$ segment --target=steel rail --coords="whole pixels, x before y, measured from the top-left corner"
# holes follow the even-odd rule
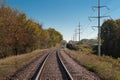
[[[73,80],[73,78],[69,71],[66,67],[61,58],[60,59],[59,50],[57,54],[57,55],[61,65],[63,66],[64,70],[66,73],[68,80]]]
[[[68,80],[73,80],[73,79],[70,73],[64,64],[61,58],[60,59],[59,51],[56,51],[56,56],[59,64],[63,69]],[[48,54],[44,59],[40,65],[41,65],[41,66],[34,79],[32,80],[39,80],[40,76],[41,75],[44,68],[45,64],[47,60],[50,55],[50,53],[48,53]]]
[[[45,64],[50,54],[49,52],[48,54],[45,58],[42,63],[42,65],[35,79],[35,80],[39,80],[39,78],[41,74]]]

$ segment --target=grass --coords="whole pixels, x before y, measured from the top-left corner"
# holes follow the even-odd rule
[[[16,56],[12,56],[4,59],[0,59],[0,80],[6,79],[10,79],[8,78],[15,73],[15,72],[23,67],[28,64],[34,59],[38,56],[36,55],[43,53],[43,51],[41,50],[36,50],[30,53],[20,55]]]
[[[107,80],[120,80],[120,58],[116,59],[111,58],[113,57],[106,56],[102,55],[104,56],[99,57],[95,55],[90,53],[92,51],[90,50],[85,50],[87,49],[80,51],[73,51],[66,49],[65,52],[78,62],[80,64],[87,68],[89,70],[94,72],[99,75],[102,79]]]

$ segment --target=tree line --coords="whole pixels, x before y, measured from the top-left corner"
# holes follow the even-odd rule
[[[101,32],[102,44],[102,53],[108,55],[115,57],[120,57],[120,19],[116,19],[118,20],[108,20],[104,21],[104,24],[103,22],[101,30],[102,34]]]
[[[36,49],[45,48],[53,47],[60,43],[60,42],[63,38],[60,32],[59,32],[52,28],[47,29],[43,29],[43,26],[40,24],[31,19],[28,19],[25,13],[21,12],[17,9],[13,9],[10,7],[1,6],[0,9],[0,58],[6,57],[8,56],[21,54],[32,51]]]

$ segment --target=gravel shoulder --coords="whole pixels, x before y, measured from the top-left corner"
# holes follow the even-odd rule
[[[64,63],[71,74],[74,80],[102,80],[94,73],[89,71],[85,68],[80,65],[71,58],[62,50],[60,50],[60,55]]]
[[[10,79],[11,80],[30,80],[35,73],[42,61],[47,54],[48,53],[43,52],[45,53],[40,54],[32,61],[21,69],[16,72]]]

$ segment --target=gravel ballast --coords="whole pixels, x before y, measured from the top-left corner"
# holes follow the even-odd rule
[[[10,79],[11,80],[30,80],[33,76],[41,63],[44,58],[47,54],[48,53],[43,53],[41,54],[40,54],[32,61],[21,69],[16,72]]]
[[[87,70],[87,69],[80,65],[71,58],[62,50],[60,50],[60,54],[64,63],[71,74],[74,80],[101,80],[96,74]]]

